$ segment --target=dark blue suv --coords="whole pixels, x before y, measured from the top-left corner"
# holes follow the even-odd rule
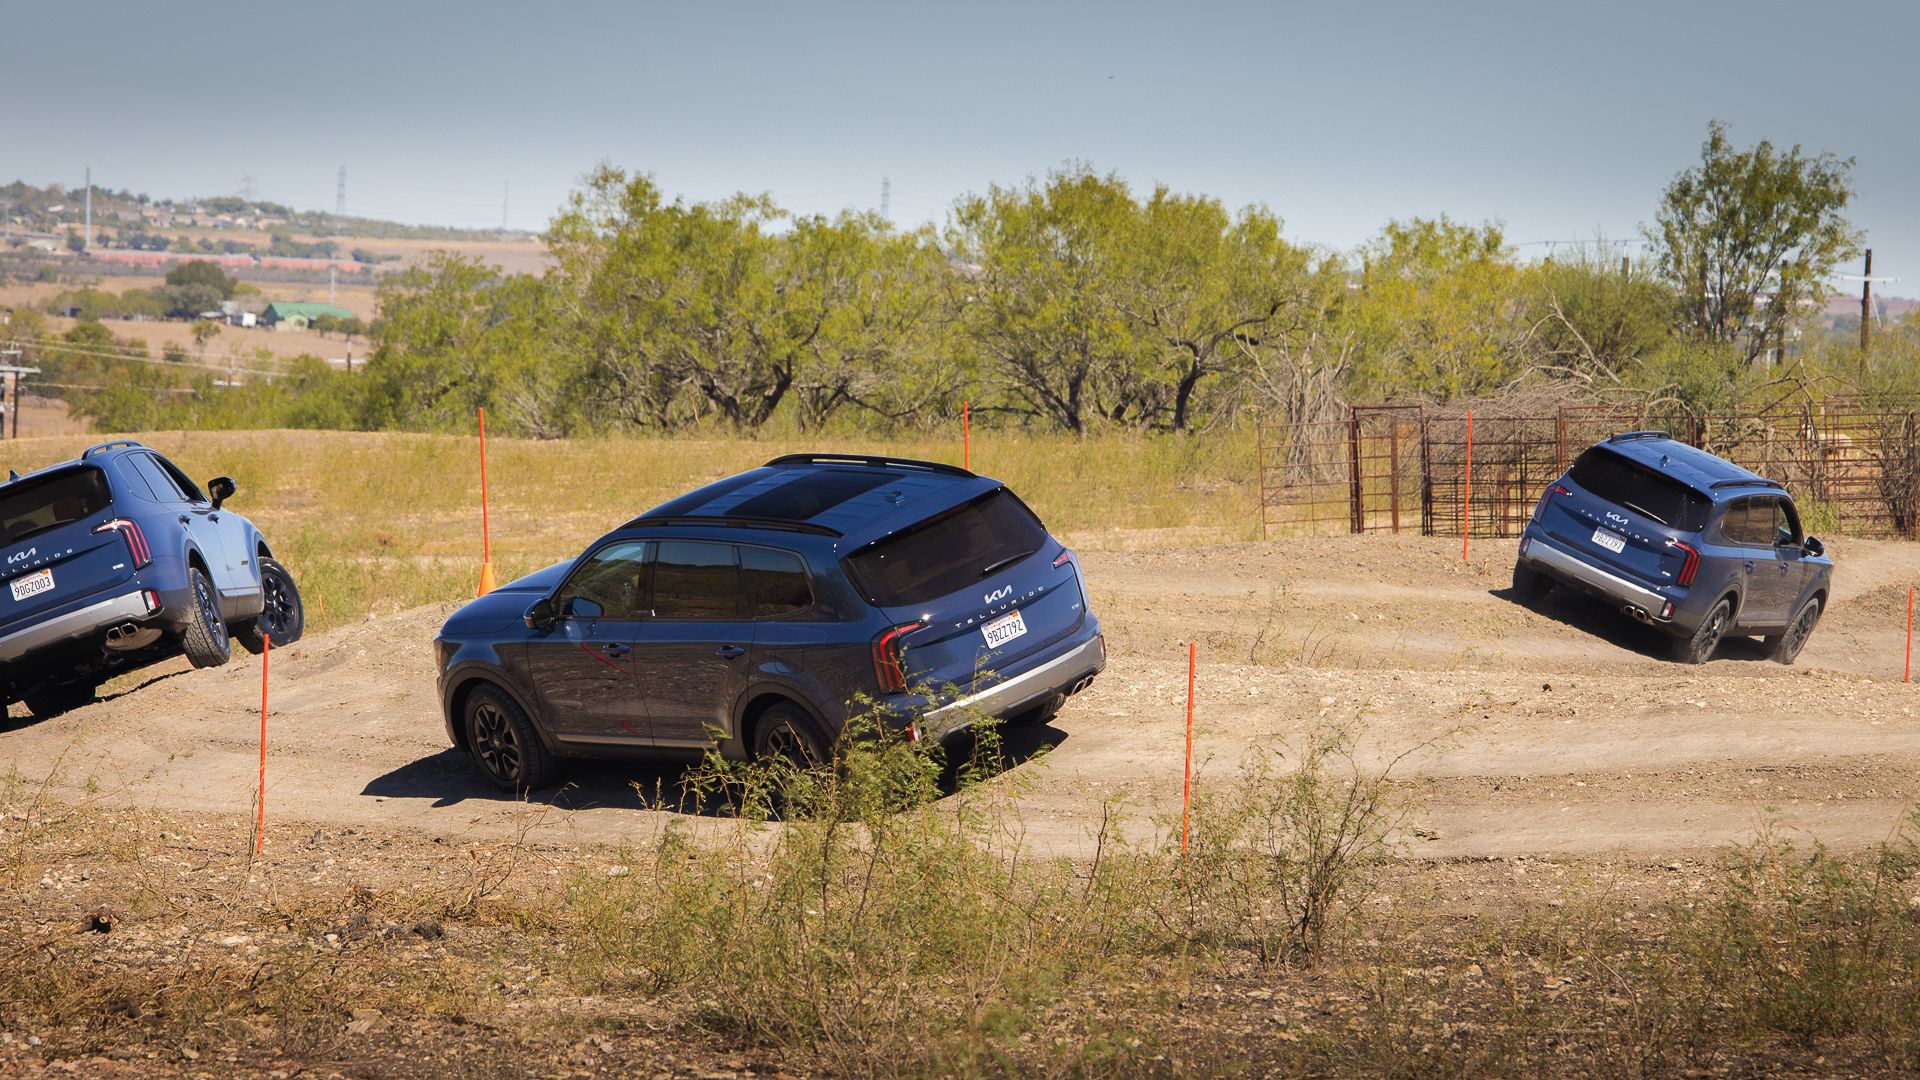
[[[99,684],[116,674],[184,653],[195,668],[225,664],[234,635],[252,652],[299,639],[304,617],[295,583],[251,522],[223,506],[235,493],[234,481],[224,476],[210,481],[206,495],[166,458],[134,441],[94,445],[79,458],[25,475],[13,474],[0,488],[0,689],[6,704],[23,700],[34,716],[47,717],[90,702]]]
[[[916,738],[940,738],[982,716],[1037,723],[1047,719],[1105,668],[1104,642],[1073,556],[1004,484],[952,466],[899,459],[815,454],[783,457],[667,502],[597,540],[578,557],[509,583],[455,612],[435,640],[447,736],[496,784],[511,791],[541,787],[564,757],[698,754],[716,745],[729,757],[782,757],[807,763],[825,760],[849,719],[866,712]]]
[[[1611,437],[1583,452],[1568,471],[1543,494],[1521,538],[1512,582],[1522,599],[1539,600],[1555,584],[1567,585],[1605,599],[1638,620],[1664,629],[1674,637],[1674,659],[1689,663],[1705,663],[1724,635],[1764,635],[1771,658],[1792,664],[1817,624],[1830,593],[1832,565],[1819,539],[1804,535],[1793,500],[1780,485],[1718,457],[1656,432],[1632,432]]]

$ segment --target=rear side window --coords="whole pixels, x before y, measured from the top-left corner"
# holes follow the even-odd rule
[[[186,495],[154,456],[142,453],[129,456],[126,460],[132,467],[134,474],[145,484],[156,500],[165,503],[175,503],[189,501]]]
[[[727,544],[690,541],[660,541],[657,546],[653,582],[653,607],[656,617],[663,619],[697,619],[734,618],[738,615],[739,586],[733,545]]]
[[[847,559],[856,581],[871,601],[882,606],[913,606],[974,586],[990,572],[1040,550],[1048,536],[1038,519],[1010,492],[1000,489],[927,519],[903,531],[864,547]]]
[[[0,491],[0,534],[6,543],[15,543],[58,527],[76,522],[104,511],[112,502],[105,475],[96,467],[85,467],[25,482],[10,484]]]
[[[1666,475],[1627,459],[1603,447],[1591,447],[1578,458],[1570,471],[1570,476],[1580,487],[1604,500],[1634,511],[1668,526],[1687,531],[1697,531],[1705,525],[1711,509],[1711,502],[1705,495]]]
[[[802,561],[791,552],[748,546],[738,548],[740,563],[740,582],[745,601],[745,614],[755,619],[792,613],[811,606],[814,601]]]

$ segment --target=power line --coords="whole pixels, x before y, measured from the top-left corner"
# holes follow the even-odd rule
[[[276,370],[207,363],[200,361],[157,358],[134,350],[115,347],[90,347],[58,339],[42,338],[15,339],[15,344],[41,351],[79,355],[102,359],[138,362],[174,368],[196,368],[222,373],[235,371],[265,376],[272,376],[285,373]]]

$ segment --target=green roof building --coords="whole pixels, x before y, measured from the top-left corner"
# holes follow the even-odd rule
[[[278,330],[305,331],[321,316],[329,315],[342,320],[353,318],[352,313],[336,306],[320,303],[274,302],[268,306],[260,321],[262,325]]]

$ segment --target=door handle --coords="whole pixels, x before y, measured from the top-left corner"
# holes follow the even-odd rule
[[[1745,569],[1750,572],[1754,569],[1754,562],[1751,560],[1745,560],[1744,565]]]
[[[625,655],[631,651],[631,647],[627,644],[615,643],[610,643],[601,645],[600,650],[603,654],[610,656],[621,656]]]
[[[189,515],[181,514],[178,519],[181,524],[190,524],[190,519]]]
[[[744,654],[746,650],[741,647],[730,645],[722,645],[716,651],[717,655],[727,658],[736,658]]]

